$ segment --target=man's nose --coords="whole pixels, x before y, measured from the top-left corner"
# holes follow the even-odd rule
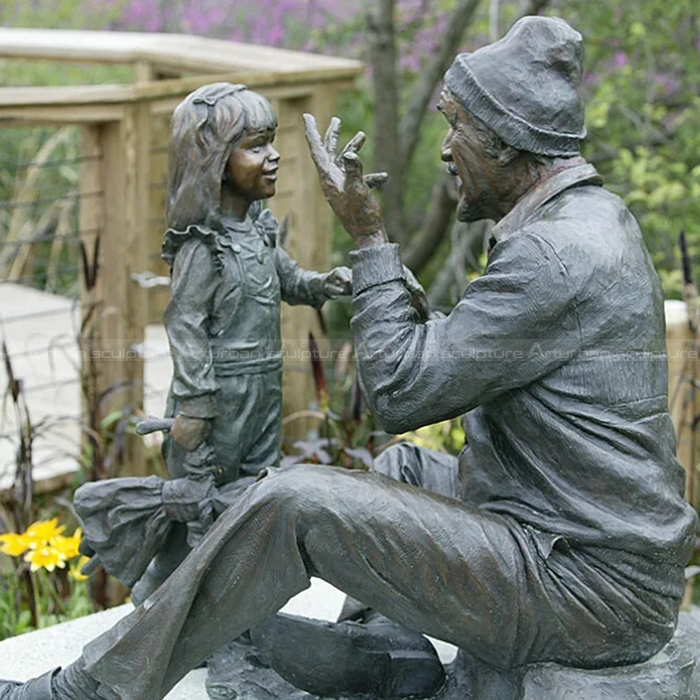
[[[452,134],[451,129],[445,137],[442,143],[441,147],[440,156],[442,161],[447,162],[452,162],[451,146]]]

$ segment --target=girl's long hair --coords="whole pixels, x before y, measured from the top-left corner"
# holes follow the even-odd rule
[[[196,224],[220,231],[221,186],[227,161],[237,142],[246,131],[272,130],[277,128],[277,119],[268,99],[244,86],[227,83],[214,83],[199,88],[184,99],[175,110],[172,116],[169,149],[166,219],[168,228],[183,231],[190,225]]]

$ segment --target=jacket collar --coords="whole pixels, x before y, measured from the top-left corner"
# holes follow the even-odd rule
[[[591,164],[586,163],[582,158],[576,158],[577,164],[565,168],[537,184],[531,189],[518,201],[513,209],[494,226],[492,234],[497,241],[501,241],[513,234],[523,226],[526,221],[534,212],[563,191],[572,187],[585,184],[602,185],[602,178]]]

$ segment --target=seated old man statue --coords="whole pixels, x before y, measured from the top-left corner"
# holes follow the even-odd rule
[[[245,491],[167,581],[138,608],[84,648],[77,662],[24,684],[0,683],[1,700],[153,700],[163,697],[183,675],[224,644],[259,625],[309,584],[309,576],[319,576],[396,624],[455,644],[477,663],[505,671],[542,659],[587,668],[637,663],[653,655],[672,637],[684,588],[684,570],[696,533],[696,514],[683,498],[684,475],[675,457],[674,430],[668,413],[662,292],[637,224],[620,199],[603,189],[599,175],[578,153],[585,134],[583,103],[578,93],[583,53],[581,36],[561,20],[531,16],[518,22],[503,39],[470,54],[459,54],[446,74],[439,108],[450,126],[440,154],[461,188],[458,217],[465,221],[488,218],[496,221],[487,266],[447,317],[420,319],[413,306],[398,246],[388,242],[379,206],[362,176],[359,134],[336,159],[339,122],[334,119],[324,141],[307,115],[307,136],[327,199],[358,247],[353,253],[353,327],[364,394],[380,425],[393,434],[462,414],[468,442],[457,460],[403,445],[379,459],[380,473],[360,473],[311,465],[273,470]],[[376,697],[390,694],[392,654],[373,691]],[[314,645],[304,650],[313,669]]]

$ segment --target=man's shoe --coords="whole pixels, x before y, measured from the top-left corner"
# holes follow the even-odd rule
[[[203,664],[207,669],[207,675],[205,686],[208,695],[211,700],[236,700],[239,696],[239,689],[245,681],[246,669],[250,656],[255,657],[255,650],[248,632],[245,632],[233,641],[213,653]],[[275,697],[271,695],[261,695],[261,700]]]
[[[60,669],[55,669],[37,678],[32,679],[24,683],[12,681],[0,680],[0,700],[53,700],[52,689],[52,680],[54,676]]]
[[[343,694],[369,693],[378,698],[431,697],[441,688],[445,678],[444,669],[433,646],[425,637],[378,615],[370,625],[353,622],[331,623],[283,614],[278,614],[268,618],[251,631],[251,636],[264,661],[283,678],[295,686],[313,694],[323,696]]]

